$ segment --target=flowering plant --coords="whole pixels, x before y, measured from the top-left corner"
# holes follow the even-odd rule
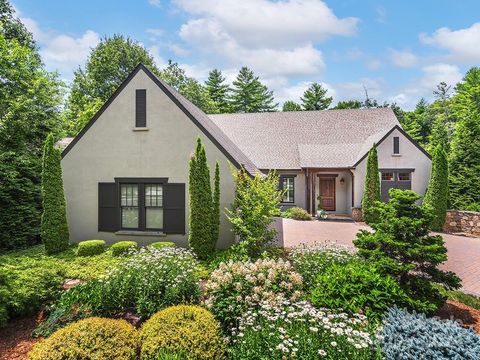
[[[308,245],[303,244],[293,248],[290,254],[290,259],[294,266],[295,270],[301,274],[304,280],[305,289],[310,289],[314,284],[316,276],[324,272],[327,267],[332,264],[345,264],[352,260],[354,257],[353,251],[348,247],[330,243],[331,242],[318,242]]]
[[[291,263],[282,259],[277,260],[267,259],[260,259],[254,262],[235,262],[221,263],[217,270],[212,272],[210,279],[206,285],[206,292],[207,296],[205,304],[227,327],[232,326],[234,321],[248,308],[253,308],[262,302],[273,304],[279,304],[286,300],[298,300],[302,295],[302,277],[293,268]]]
[[[232,329],[230,353],[232,359],[315,359],[319,358],[330,359],[374,359],[376,355],[370,335],[365,330],[367,324],[365,316],[357,314],[351,317],[343,313],[332,313],[327,310],[315,308],[307,302],[294,302],[284,301],[281,305],[273,306],[266,302],[262,302],[259,308],[247,310],[241,317],[236,328]]]

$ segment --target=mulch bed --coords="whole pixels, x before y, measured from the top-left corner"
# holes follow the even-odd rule
[[[480,310],[475,309],[464,304],[453,300],[448,300],[442,308],[438,310],[436,315],[443,319],[455,320],[459,321],[465,327],[473,328],[477,334],[480,334]]]
[[[15,360],[26,359],[28,353],[36,342],[40,340],[39,338],[32,338],[32,332],[36,325],[37,321],[35,317],[28,317],[30,318],[15,319],[9,322],[5,328],[0,329],[0,360]]]

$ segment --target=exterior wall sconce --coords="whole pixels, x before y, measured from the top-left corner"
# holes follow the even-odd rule
[[[342,186],[345,182],[345,179],[342,177],[340,180],[340,184],[342,184]]]

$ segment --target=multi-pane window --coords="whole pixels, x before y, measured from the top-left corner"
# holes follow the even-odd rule
[[[282,176],[280,179],[281,184],[281,188],[284,192],[282,202],[285,203],[293,203],[294,201],[294,177],[290,176]]]
[[[409,181],[411,180],[410,175],[411,177],[411,173],[409,172],[399,172],[398,175],[398,180],[401,181]]]
[[[163,229],[163,189],[162,185],[156,184],[145,184],[145,209],[146,229]]]
[[[382,181],[392,181],[394,180],[394,176],[393,172],[382,172]]]
[[[139,215],[138,192],[138,184],[121,184],[121,224],[122,228],[139,228]]]

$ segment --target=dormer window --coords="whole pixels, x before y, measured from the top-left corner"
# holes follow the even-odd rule
[[[146,123],[146,89],[137,89],[136,91],[135,114],[135,128],[146,128],[147,124]]]
[[[399,143],[399,137],[393,137],[393,153],[394,155],[398,155],[400,154]]]

